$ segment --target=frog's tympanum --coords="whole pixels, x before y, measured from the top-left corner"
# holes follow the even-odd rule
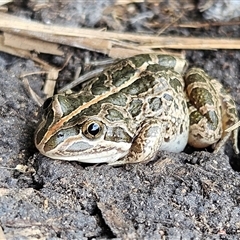
[[[36,146],[42,154],[54,159],[92,163],[100,163],[105,162],[115,165],[148,161],[153,160],[159,150],[166,150],[172,152],[181,152],[185,147],[187,143],[196,148],[204,148],[212,145],[216,152],[231,136],[235,153],[239,152],[237,145],[237,129],[229,132],[224,131],[238,121],[237,113],[235,104],[231,97],[217,80],[211,78],[201,69],[193,68],[184,74],[187,65],[185,60],[167,55],[143,54],[118,61],[107,68],[100,74],[84,83],[80,92],[68,94],[58,94],[46,100],[42,107],[42,115],[35,133],[35,142]]]

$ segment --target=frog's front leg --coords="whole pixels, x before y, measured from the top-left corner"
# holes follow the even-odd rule
[[[188,144],[196,148],[204,148],[212,145],[217,152],[225,143],[232,134],[235,152],[238,153],[237,140],[237,129],[232,132],[228,133],[225,130],[238,121],[237,113],[235,104],[230,95],[223,90],[223,86],[218,82],[210,78],[203,70],[196,68],[192,68],[185,74],[186,92],[188,96],[188,101],[190,120],[190,127]]]
[[[150,120],[145,120],[141,127],[140,128],[138,133],[134,139],[131,147],[128,154],[123,158],[118,161],[110,163],[108,164],[113,165],[119,165],[131,163],[146,162],[150,161],[154,159],[163,141],[163,135],[162,131],[163,131],[160,123],[159,120],[155,119],[148,119]]]

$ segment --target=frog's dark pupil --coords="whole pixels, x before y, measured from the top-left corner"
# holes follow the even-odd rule
[[[98,124],[96,123],[91,123],[88,127],[88,132],[92,135],[94,136],[98,134],[100,130],[100,128]]]
[[[51,103],[52,102],[52,98],[50,97],[51,98],[47,98],[44,103],[42,107],[43,109],[47,109]]]
[[[64,137],[64,133],[60,132],[58,133],[57,134],[57,138],[63,138]]]

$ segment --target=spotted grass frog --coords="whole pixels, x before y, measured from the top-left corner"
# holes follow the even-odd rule
[[[224,131],[237,122],[238,118],[235,104],[232,98],[218,81],[212,78],[199,68],[193,68],[185,73],[187,64],[185,60],[174,56],[151,54],[142,54],[118,61],[106,68],[103,72],[83,83],[80,92],[68,94],[69,93],[58,94],[46,100],[42,107],[41,118],[35,132],[35,145],[42,154],[54,159],[92,163],[100,163],[105,162],[113,165],[151,161],[160,149],[172,152],[182,152],[187,143],[196,148],[204,148],[212,145],[216,153],[231,136],[235,153],[239,152],[237,142],[238,129],[229,132]]]

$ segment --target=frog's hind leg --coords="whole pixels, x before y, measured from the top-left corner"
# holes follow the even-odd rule
[[[221,139],[216,145],[215,147],[215,151],[218,151],[221,146],[224,145],[227,140],[231,137],[231,139],[233,143],[233,147],[236,154],[239,154],[238,141],[238,128],[235,128],[230,131],[228,131],[228,129],[239,121],[238,116],[238,115],[235,103],[230,94],[228,94],[221,84],[216,79],[212,79],[211,82],[215,88],[216,89],[218,90],[219,96],[221,100],[222,110],[222,117],[223,131]]]
[[[185,76],[186,92],[188,99],[189,116],[190,120],[189,135],[188,144],[196,148],[204,148],[209,146],[219,141],[222,135],[221,111],[221,107],[218,98],[217,93],[214,88],[210,82],[210,78],[203,70],[196,68],[192,68],[187,72]]]
[[[231,132],[224,131],[238,121],[235,103],[234,102],[229,94],[227,94],[222,85],[216,80],[210,78],[202,69],[192,68],[187,72],[185,76],[186,92],[188,96],[188,101],[190,121],[190,130],[188,143],[192,146],[198,148],[203,148],[212,145],[216,152],[224,145],[231,135],[233,141],[234,149],[237,154],[239,151],[237,145],[237,137],[238,133],[237,128]]]

